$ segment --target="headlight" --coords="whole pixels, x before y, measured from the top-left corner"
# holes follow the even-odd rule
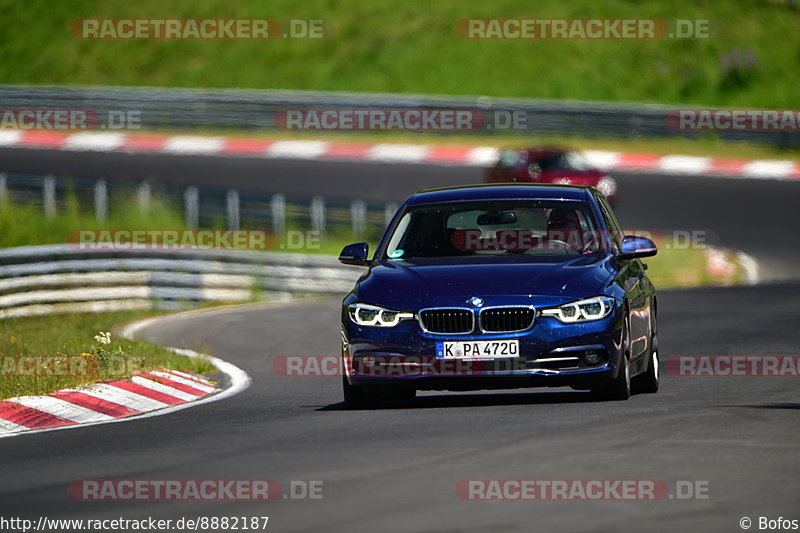
[[[349,306],[349,314],[352,321],[357,324],[363,326],[390,327],[394,327],[402,320],[415,318],[413,313],[398,311],[361,303],[356,303]]]
[[[613,298],[602,296],[587,299],[569,303],[556,308],[543,309],[540,313],[544,316],[552,316],[564,323],[573,323],[597,320],[604,318],[614,309],[614,302]]]

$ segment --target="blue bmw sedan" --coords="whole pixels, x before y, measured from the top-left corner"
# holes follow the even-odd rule
[[[657,254],[653,241],[638,236],[624,236],[605,197],[592,187],[542,184],[497,184],[429,190],[415,193],[399,208],[371,259],[366,242],[345,246],[339,258],[342,263],[368,267],[342,303],[343,396],[349,409],[411,403],[417,390],[468,390],[566,386],[591,392],[601,399],[626,400],[633,392],[656,392],[660,383],[656,318],[656,294],[641,258]]]

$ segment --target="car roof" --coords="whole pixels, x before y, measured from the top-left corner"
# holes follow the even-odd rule
[[[491,184],[464,186],[434,189],[418,191],[407,200],[407,205],[418,205],[447,202],[513,199],[588,200],[590,187],[586,186],[532,183],[511,183],[507,184]]]
[[[572,150],[563,147],[553,146],[541,146],[539,147],[533,147],[525,149],[528,153],[530,157],[540,158],[551,157],[555,157],[564,155],[572,151]]]

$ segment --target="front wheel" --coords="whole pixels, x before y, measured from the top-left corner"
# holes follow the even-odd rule
[[[345,404],[348,409],[364,409],[369,408],[373,405],[362,387],[350,385],[346,376],[342,376],[343,395]]]
[[[643,374],[635,378],[634,383],[636,391],[643,393],[654,393],[659,390],[660,380],[658,346],[657,334],[653,334],[651,342],[651,348],[647,371]]]
[[[346,376],[343,376],[343,393],[345,405],[349,409],[373,409],[383,407],[405,407],[411,405],[415,399],[416,391],[413,387],[387,385],[363,387],[351,385],[348,381]]]
[[[627,400],[631,395],[630,356],[630,343],[628,321],[627,316],[623,322],[623,329],[621,337],[621,343],[620,366],[616,377],[608,382],[596,388],[592,388],[592,392],[596,394],[602,399],[607,400],[618,401]]]

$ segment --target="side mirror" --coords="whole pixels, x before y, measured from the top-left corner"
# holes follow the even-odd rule
[[[368,255],[368,250],[369,246],[368,243],[361,243],[351,244],[344,247],[338,259],[342,264],[361,266],[369,266]]]
[[[648,238],[637,236],[624,236],[622,243],[621,250],[619,257],[623,259],[639,258],[653,256],[657,254],[657,248],[654,242]]]

